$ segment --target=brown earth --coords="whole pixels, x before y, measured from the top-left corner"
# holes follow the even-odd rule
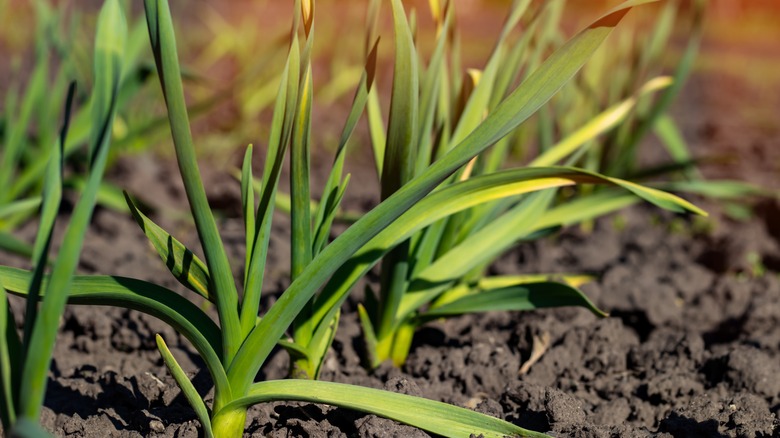
[[[595,303],[612,314],[600,320],[584,310],[571,309],[480,315],[433,323],[421,330],[406,366],[399,370],[385,365],[371,374],[360,366],[361,332],[354,317],[355,301],[349,301],[322,378],[413,394],[473,408],[528,428],[566,437],[698,436],[713,437],[780,437],[780,277],[780,205],[775,199],[758,203],[751,219],[737,222],[719,213],[719,208],[699,199],[715,216],[706,226],[643,206],[597,221],[591,234],[572,228],[557,237],[519,247],[492,268],[496,272],[591,272],[599,279],[584,288]],[[153,334],[161,332],[184,369],[192,373],[196,387],[205,395],[211,390],[210,380],[193,348],[171,328],[147,315],[121,309],[72,307],[66,313],[57,343],[43,422],[56,436],[115,437],[135,436],[198,437],[199,424],[157,354]],[[745,179],[776,190],[780,185],[780,129],[763,113],[734,110],[737,97],[755,100],[776,116],[780,94],[769,95],[753,82],[706,70],[695,75],[674,110],[697,156],[720,158],[704,164],[707,176]],[[251,408],[246,436],[428,436],[422,432],[387,420],[335,408],[306,404],[270,403]],[[181,291],[129,216],[98,208],[82,257],[80,272],[130,276],[153,281]],[[191,224],[181,217],[186,205],[174,164],[143,155],[121,161],[108,178],[132,193],[140,194],[153,211],[152,218],[191,247],[197,247]],[[231,259],[238,262],[243,255],[237,184],[230,176],[204,166],[210,201],[220,209],[220,225]],[[277,214],[266,283],[266,307],[288,282],[289,221]],[[351,207],[364,209],[376,202],[372,184],[353,184],[348,194]],[[258,379],[282,378],[287,370],[287,357],[280,351],[271,358]],[[550,339],[544,355],[524,374],[518,374],[536,341]],[[357,181],[374,181],[359,155],[350,165]],[[25,266],[25,261],[0,254],[1,263]],[[28,237],[34,233],[34,223],[21,230]],[[11,302],[20,311],[21,300]]]

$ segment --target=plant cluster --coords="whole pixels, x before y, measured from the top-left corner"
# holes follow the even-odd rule
[[[42,193],[40,223],[33,250],[35,269],[26,276],[23,289],[27,297],[22,338],[17,332],[14,317],[8,305],[6,277],[0,282],[0,398],[0,417],[4,429],[14,436],[48,436],[38,424],[47,384],[54,346],[61,318],[67,301],[77,302],[79,293],[71,290],[82,244],[97,200],[103,174],[107,165],[111,135],[110,129],[115,117],[127,39],[127,29],[118,1],[107,1],[101,12],[97,29],[94,56],[95,77],[89,113],[91,128],[88,150],[89,164],[86,182],[63,237],[59,251],[52,264],[50,275],[44,275],[48,263],[54,227],[62,198],[63,182],[63,165],[71,124],[71,109],[75,92],[73,82],[68,88],[62,127],[59,135],[46,149],[45,175]]]
[[[313,98],[312,57],[316,22],[314,0],[296,0],[289,46],[276,98],[259,190],[255,190],[252,165],[253,147],[247,147],[240,177],[246,246],[243,277],[235,280],[198,169],[168,0],[144,0],[148,31],[181,175],[205,261],[142,213],[127,195],[127,204],[140,227],[177,280],[196,295],[214,304],[219,318],[216,323],[191,300],[152,282],[112,276],[73,276],[81,244],[106,161],[110,129],[118,100],[126,36],[120,0],[106,0],[98,27],[93,98],[88,182],[50,274],[45,275],[48,244],[36,243],[34,271],[0,267],[0,292],[27,297],[25,324],[33,327],[19,340],[5,296],[1,296],[0,325],[5,343],[0,351],[3,427],[23,435],[35,427],[43,398],[57,323],[65,304],[110,305],[138,310],[162,319],[188,339],[206,364],[215,388],[213,404],[208,407],[159,335],[156,342],[164,361],[201,422],[206,436],[231,437],[242,435],[249,405],[278,399],[331,404],[387,417],[445,436],[542,436],[497,418],[439,402],[379,390],[315,380],[337,328],[341,305],[359,279],[381,260],[381,280],[378,293],[371,292],[360,315],[374,364],[387,358],[403,363],[415,328],[427,320],[475,311],[524,309],[577,304],[599,312],[572,284],[535,278],[484,278],[484,268],[511,244],[614,209],[595,196],[567,204],[554,204],[558,188],[581,184],[608,184],[669,210],[704,214],[697,207],[669,193],[574,167],[554,166],[549,154],[573,155],[578,147],[604,130],[587,125],[541,155],[532,166],[500,170],[509,150],[505,137],[547,103],[578,71],[631,8],[654,0],[627,0],[584,29],[530,71],[513,65],[524,43],[509,43],[508,36],[528,8],[530,0],[515,0],[498,43],[484,70],[458,79],[444,68],[455,2],[432,2],[439,30],[435,52],[423,68],[412,28],[401,0],[389,1],[393,21],[395,54],[393,84],[386,130],[380,113],[379,97],[374,88],[378,42],[375,25],[370,25],[366,42],[366,62],[340,140],[337,155],[319,203],[312,209],[310,178]],[[331,241],[331,228],[350,177],[343,175],[346,145],[366,107],[383,200]],[[282,167],[290,159],[291,284],[271,307],[261,310],[262,285]],[[49,162],[49,190],[44,192],[39,241],[50,242],[58,198],[61,164],[55,149]],[[291,379],[255,382],[259,371],[277,344],[291,353]],[[371,1],[372,18],[377,15],[381,2]],[[639,93],[651,93],[660,88],[652,85]]]
[[[42,184],[51,150],[58,136],[58,117],[71,82],[83,84],[96,83],[98,72],[85,71],[84,67],[92,64],[93,56],[83,49],[88,41],[78,32],[85,17],[78,10],[68,11],[63,3],[55,6],[48,0],[37,0],[29,5],[35,9],[35,49],[32,66],[25,87],[12,81],[4,98],[5,105],[0,117],[0,196],[0,249],[26,256],[32,256],[32,247],[14,236],[14,230],[35,215],[41,203]],[[145,23],[138,21],[129,28],[123,56],[123,69],[116,103],[117,115],[107,129],[113,140],[114,146],[109,156],[109,167],[120,151],[137,150],[152,142],[155,137],[164,134],[166,118],[147,114],[140,118],[136,109],[139,94],[146,94],[151,70],[142,60],[148,41]],[[82,146],[94,141],[95,126],[92,116],[93,95],[87,94],[85,90],[76,89],[73,100],[77,103],[69,124],[69,134],[63,145],[63,158],[74,168],[83,168]],[[101,205],[127,212],[120,188],[102,181],[98,193],[98,201]],[[64,185],[77,191],[85,190],[86,180],[80,173],[64,175]],[[21,63],[14,63],[17,69],[21,68]]]
[[[669,110],[678,97],[693,69],[701,42],[707,2],[700,0],[689,2],[671,0],[663,3],[656,17],[650,20],[637,16],[633,24],[621,27],[612,36],[605,49],[597,51],[578,76],[561,90],[537,115],[537,123],[527,125],[533,129],[517,133],[513,149],[528,149],[528,143],[535,143],[542,155],[552,147],[556,139],[569,137],[583,126],[603,126],[600,137],[587,139],[567,161],[582,168],[633,181],[640,181],[653,187],[676,192],[699,195],[721,200],[729,211],[737,211],[738,204],[770,193],[760,187],[732,180],[711,180],[703,178],[697,167],[701,162],[692,152]],[[650,136],[656,139],[663,150],[652,153],[656,157],[650,165],[641,158],[640,149]],[[555,49],[564,43],[558,28],[551,27],[537,39]],[[583,186],[575,192],[579,195],[602,190],[604,197],[611,197],[612,188]],[[546,164],[561,160],[563,154],[550,154],[547,160],[534,159],[533,163]],[[553,15],[560,18],[562,5],[558,5]],[[624,206],[637,201],[623,196]],[[663,176],[663,182],[655,181]]]

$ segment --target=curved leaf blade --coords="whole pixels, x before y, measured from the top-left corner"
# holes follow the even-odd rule
[[[432,400],[376,389],[344,384],[320,381],[279,380],[256,383],[252,385],[247,396],[227,406],[226,409],[250,406],[257,403],[278,400],[298,401],[329,404],[392,419],[447,437],[466,437],[479,435],[488,438],[502,438],[506,436],[515,436],[536,438],[547,437],[547,435],[526,430],[505,421],[463,408]]]
[[[169,270],[179,283],[210,301],[214,303],[215,297],[209,293],[210,278],[207,267],[195,254],[180,242],[142,213],[140,211],[127,193],[124,193],[125,199],[133,217]]]
[[[221,349],[220,330],[212,320],[198,307],[177,293],[158,285],[131,278],[111,276],[74,276],[68,296],[68,304],[105,305],[136,310],[158,318],[174,328],[191,342],[206,363],[215,381],[218,395],[220,390],[229,390],[225,373],[217,354]],[[0,266],[0,285],[13,295],[26,296],[29,282],[32,274],[28,271],[4,266]],[[46,277],[43,282],[44,288],[49,282],[50,277]]]
[[[4,428],[9,429],[16,421],[16,413],[14,397],[13,377],[13,373],[18,372],[18,364],[13,360],[20,357],[21,349],[21,344],[16,329],[12,313],[10,311],[8,303],[6,290],[0,284],[0,342],[0,386],[0,399],[2,402],[0,405],[0,419]]]
[[[238,293],[233,279],[227,254],[217,229],[215,220],[208,203],[196,158],[182,82],[174,31],[170,9],[167,0],[144,0],[148,29],[156,66],[168,113],[170,127],[178,163],[188,200],[205,256],[208,271],[212,274],[210,288],[214,295],[222,329],[224,350],[222,359],[226,365],[230,363],[241,343],[241,331],[238,312]]]
[[[205,435],[208,438],[214,437],[209,416],[209,412],[203,400],[198,393],[191,381],[176,360],[168,348],[162,336],[156,334],[156,343],[160,352],[164,362],[180,388],[195,412],[204,429]]]
[[[421,320],[425,321],[443,317],[455,316],[468,313],[498,311],[520,311],[554,307],[575,306],[586,308],[598,316],[605,317],[609,315],[599,309],[590,301],[586,295],[576,288],[558,282],[538,282],[484,291],[475,291],[451,302],[429,310],[420,315]]]
[[[574,168],[557,167],[539,168],[513,169],[475,177],[449,186],[433,193],[416,204],[394,222],[384,229],[354,254],[352,261],[341,266],[315,302],[315,317],[318,321],[344,298],[353,284],[367,272],[388,250],[414,233],[438,220],[473,206],[494,200],[550,188],[567,186],[579,183],[595,183],[616,185],[632,191],[634,195],[660,206],[675,211],[686,211],[706,215],[701,209],[674,195],[625,181]],[[538,219],[535,229],[540,229],[559,224],[550,224],[543,216]]]
[[[121,78],[123,55],[127,34],[127,27],[123,13],[117,0],[107,0],[101,10],[98,20],[94,61],[95,78],[92,109],[93,127],[90,148],[90,171],[88,184],[77,204],[64,236],[59,254],[52,270],[52,280],[48,285],[29,339],[25,339],[25,345],[35,347],[27,350],[20,392],[20,415],[35,421],[40,417],[59,321],[64,309],[70,284],[77,265],[83,241],[95,204],[97,193],[106,165],[110,140],[110,128],[113,124],[117,92]]]
[[[364,216],[317,255],[251,332],[227,372],[236,391],[242,392],[248,389],[253,377],[298,313],[324,283],[357,251],[464,164],[506,135],[532,115],[564,85],[569,81],[623,17],[631,8],[655,0],[630,0],[623,3],[582,31],[552,55],[462,142],[382,203]]]

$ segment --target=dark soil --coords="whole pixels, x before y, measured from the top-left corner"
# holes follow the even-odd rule
[[[520,247],[493,268],[494,272],[590,272],[599,278],[584,289],[612,317],[600,320],[585,310],[571,308],[521,313],[499,313],[459,318],[431,324],[421,330],[405,368],[399,370],[385,365],[371,374],[360,366],[361,336],[350,301],[321,378],[413,394],[472,408],[554,436],[711,436],[758,437],[779,436],[780,384],[780,247],[777,202],[763,202],[750,222],[733,222],[716,217],[705,230],[699,222],[662,213],[652,207],[640,206],[597,222],[592,233],[571,229],[556,238]],[[171,437],[198,436],[199,425],[164,366],[155,347],[154,334],[161,332],[184,369],[192,373],[196,385],[204,394],[210,391],[210,380],[194,350],[171,328],[149,316],[121,309],[72,307],[66,313],[57,345],[43,423],[58,436],[158,436]],[[387,420],[331,407],[302,404],[272,403],[251,408],[246,430],[248,436],[428,436],[422,432]],[[81,261],[82,271],[139,277],[181,290],[128,216],[99,208]],[[158,221],[194,247],[191,226],[173,213],[184,207],[182,190],[170,163],[138,159],[121,163],[114,176],[133,192],[144,194]],[[278,215],[266,290],[279,293],[287,283],[287,219]],[[241,219],[227,207],[220,221],[230,256],[239,261],[242,256]],[[236,182],[215,173],[208,175],[210,197],[229,205],[235,200]],[[259,378],[282,378],[288,369],[285,353],[274,354]],[[535,344],[549,340],[543,357],[524,374],[518,373]]]
[[[571,228],[556,238],[521,246],[492,268],[497,273],[536,272],[588,272],[598,276],[584,291],[612,317],[600,319],[584,310],[571,308],[520,313],[493,313],[433,323],[420,330],[406,367],[399,370],[386,365],[370,373],[360,365],[361,336],[352,301],[348,302],[333,348],[324,365],[322,378],[406,393],[448,402],[500,417],[524,427],[562,437],[780,437],[780,203],[766,200],[758,205],[751,220],[735,222],[716,213],[710,223],[675,217],[648,206],[637,206],[621,214],[597,221],[591,233]],[[42,422],[59,437],[198,437],[200,426],[157,353],[154,335],[160,332],[183,368],[192,374],[195,385],[209,400],[210,380],[193,348],[171,328],[152,317],[122,309],[71,307],[62,322]],[[676,108],[685,132],[699,156],[708,156],[712,148],[731,159],[710,164],[708,174],[749,180],[778,189],[778,137],[776,128],[747,132],[748,123],[728,116],[732,92],[740,86],[698,77],[686,91],[689,100]],[[423,432],[385,419],[331,407],[308,404],[268,403],[250,409],[245,436],[376,437],[429,436]],[[129,276],[153,281],[184,293],[152,250],[130,216],[98,208],[82,256],[80,272]],[[139,196],[153,210],[152,218],[194,250],[197,246],[191,223],[182,217],[187,208],[174,164],[142,155],[120,163],[110,176],[118,185]],[[243,260],[243,246],[237,184],[226,173],[206,167],[209,198],[220,211],[220,227],[232,260]],[[265,284],[265,308],[288,283],[289,221],[277,214]],[[373,187],[353,183],[348,194],[353,209],[364,209],[375,201]],[[283,378],[287,370],[287,356],[279,351],[270,358],[259,379]],[[520,374],[535,344],[547,343],[542,358]],[[359,163],[353,165],[354,181],[371,181],[372,175]],[[25,261],[0,254],[0,263],[25,266]],[[18,316],[24,303],[12,300]],[[31,237],[33,223],[21,232]],[[240,277],[241,263],[234,263]]]

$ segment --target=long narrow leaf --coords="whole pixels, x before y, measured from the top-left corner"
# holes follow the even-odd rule
[[[310,206],[310,152],[311,120],[313,83],[311,66],[308,59],[302,66],[304,71],[301,80],[301,88],[299,93],[298,108],[293,128],[290,158],[291,167],[290,178],[291,213],[291,277],[295,279],[310,261],[312,257],[312,224]]]
[[[396,52],[390,112],[381,184],[382,191],[381,195],[384,200],[414,177],[418,115],[419,76],[417,62],[417,56],[408,22],[400,0],[391,0],[393,15]]]
[[[672,85],[672,80],[668,77],[657,77],[646,83],[636,95],[614,105],[599,114],[577,130],[533,160],[529,166],[547,166],[555,164],[568,155],[574,153],[579,147],[621,123],[634,107],[638,99],[646,95],[666,88]]]
[[[16,201],[0,206],[0,224],[2,220],[8,217],[16,214],[29,212],[38,208],[41,203],[41,199],[37,197],[33,197]]]
[[[516,207],[481,230],[473,234],[446,253],[418,275],[415,281],[435,283],[444,282],[452,279],[495,257],[516,243],[518,239],[529,233],[533,228],[537,220],[547,208],[554,197],[555,191],[550,190],[531,194]]]
[[[438,31],[437,42],[422,83],[420,101],[420,119],[416,141],[418,150],[417,154],[415,175],[421,173],[430,163],[432,156],[433,140],[430,134],[434,125],[437,103],[439,99],[439,94],[442,89],[440,83],[444,81],[445,48],[454,18],[454,6],[451,1],[447,3],[446,11]]]
[[[166,365],[183,393],[194,410],[203,428],[207,438],[213,438],[214,436],[211,426],[208,409],[189,378],[175,359],[161,336],[157,333],[156,338],[156,343]]]
[[[394,245],[402,241],[415,232],[442,218],[479,204],[511,196],[557,187],[572,185],[578,183],[592,183],[613,184],[629,190],[635,195],[664,208],[674,211],[687,211],[707,215],[701,209],[676,196],[650,188],[639,186],[633,183],[572,168],[524,168],[494,173],[473,178],[437,191],[420,201],[398,219],[384,229],[354,255],[351,262],[343,265],[335,274],[316,301],[315,319],[326,318],[327,314],[343,300],[351,287],[361,277]],[[536,225],[536,229],[542,229],[543,216]]]
[[[247,337],[244,347],[240,349],[228,371],[228,376],[235,390],[241,393],[247,390],[254,376],[278,340],[296,316],[297,312],[315,293],[330,276],[358,250],[465,163],[510,132],[530,116],[556,93],[580,68],[628,11],[631,7],[650,2],[653,0],[631,0],[623,3],[574,37],[553,55],[522,84],[470,135],[460,144],[389,198],[362,218],[324,249],[279,299]]]
[[[381,198],[386,199],[411,180],[416,170],[415,164],[419,103],[419,77],[416,52],[411,29],[400,0],[391,0],[392,7],[396,52],[390,112],[381,183]],[[375,327],[379,343],[389,332],[396,309],[401,300],[407,277],[409,266],[409,242],[403,242],[391,251],[382,261],[381,282],[379,306]]]
[[[16,421],[16,406],[15,402],[13,378],[18,377],[21,354],[21,344],[17,333],[14,319],[9,307],[6,289],[0,285],[0,342],[0,388],[0,399],[2,403],[0,407],[0,418],[4,430],[8,430]]]
[[[245,234],[245,245],[246,253],[245,257],[244,284],[246,284],[250,266],[252,251],[255,235],[255,208],[254,195],[255,193],[253,185],[252,158],[253,147],[250,143],[246,150],[243,162],[240,181],[241,187],[241,195]]]
[[[35,110],[39,102],[44,96],[49,65],[46,56],[39,54],[34,71],[32,72],[30,82],[26,90],[17,119],[4,127],[8,132],[0,162],[0,187],[8,187],[15,172],[18,162],[26,144],[27,131]],[[0,204],[7,202],[11,194],[3,190],[0,194]]]
[[[586,308],[598,316],[604,317],[608,315],[596,307],[582,292],[575,288],[561,283],[553,282],[539,282],[485,291],[477,291],[447,304],[430,309],[419,316],[423,321],[435,319],[442,317],[462,315],[467,313],[497,311],[516,311],[531,310],[550,307],[577,306]]]
[[[20,413],[30,420],[38,420],[43,402],[51,358],[60,318],[65,306],[70,283],[77,264],[85,233],[94,208],[97,192],[106,164],[110,139],[110,128],[113,124],[116,94],[121,78],[122,61],[127,29],[121,7],[117,0],[107,0],[102,9],[98,21],[95,55],[96,89],[112,88],[113,92],[102,97],[110,102],[102,107],[106,113],[93,112],[93,127],[101,133],[92,137],[94,144],[90,147],[92,159],[88,186],[76,206],[70,223],[65,233],[60,251],[52,271],[52,279],[47,289],[28,344],[35,349],[29,349],[20,392]]]
[[[526,430],[505,421],[463,408],[440,402],[392,392],[352,385],[320,381],[281,380],[261,382],[252,385],[247,396],[238,400],[226,408],[232,408],[279,400],[324,403],[390,418],[446,437],[462,437],[477,436],[501,438],[507,436],[536,437],[546,437],[546,435]]]
[[[210,277],[207,268],[203,263],[194,253],[139,211],[137,207],[129,196],[125,193],[126,202],[134,218],[171,273],[181,284],[210,301],[214,302],[214,297],[209,292]]]
[[[106,305],[137,310],[156,317],[170,325],[189,340],[203,358],[212,373],[218,389],[228,388],[224,371],[220,364],[220,359],[216,352],[221,351],[220,330],[208,316],[195,305],[177,293],[160,286],[140,280],[122,277],[100,276],[74,276],[67,301],[71,304],[94,305]],[[28,271],[7,267],[0,267],[0,285],[10,293],[21,296],[27,296],[27,288],[32,274]],[[49,281],[48,276],[44,281],[44,287]]]
[[[347,182],[342,180],[344,162],[346,155],[346,146],[368,101],[368,93],[372,90],[376,70],[377,52],[379,40],[377,40],[368,55],[363,73],[354,96],[351,108],[341,135],[336,157],[327,181],[322,193],[320,205],[317,209],[317,216],[315,220],[315,233],[313,247],[313,254],[316,255],[325,245],[331,226],[345,189]]]
[[[249,270],[244,287],[244,296],[240,314],[241,332],[244,337],[255,327],[262,290],[266,257],[270,240],[272,219],[278,186],[285,154],[290,137],[295,116],[299,88],[300,54],[297,34],[293,33],[293,37],[276,99],[261,187],[262,189],[256,216],[256,228],[254,234],[254,241],[247,251],[251,253]]]
[[[64,119],[58,143],[54,143],[50,155],[44,182],[42,206],[40,214],[39,226],[34,245],[33,258],[35,265],[35,272],[29,286],[28,291],[30,298],[26,304],[24,327],[24,350],[23,357],[26,357],[30,347],[29,342],[37,319],[38,307],[38,297],[40,293],[42,276],[48,264],[50,247],[53,235],[55,222],[58,214],[61,202],[63,185],[63,151],[67,138],[71,111],[76,85],[72,83],[69,89],[64,112]]]
[[[12,253],[20,255],[24,257],[31,257],[33,254],[33,247],[27,243],[6,232],[0,231],[0,249]]]
[[[291,216],[291,279],[295,279],[310,262],[313,256],[312,217],[310,205],[311,195],[310,179],[311,167],[310,161],[311,123],[313,92],[313,84],[311,60],[311,53],[313,45],[313,3],[309,0],[304,0],[301,4],[301,17],[304,24],[306,39],[302,60],[301,80],[291,142],[290,163],[291,169],[290,174]],[[293,328],[294,338],[307,344],[313,332],[310,315],[310,303],[300,310]]]
[[[206,259],[208,270],[211,274],[210,294],[215,295],[223,336],[223,364],[229,364],[239,347],[241,340],[238,312],[238,294],[231,272],[229,261],[209,206],[197,164],[184,95],[173,27],[170,11],[167,0],[144,0],[148,27],[158,72],[166,103],[178,163],[193,216]]]

